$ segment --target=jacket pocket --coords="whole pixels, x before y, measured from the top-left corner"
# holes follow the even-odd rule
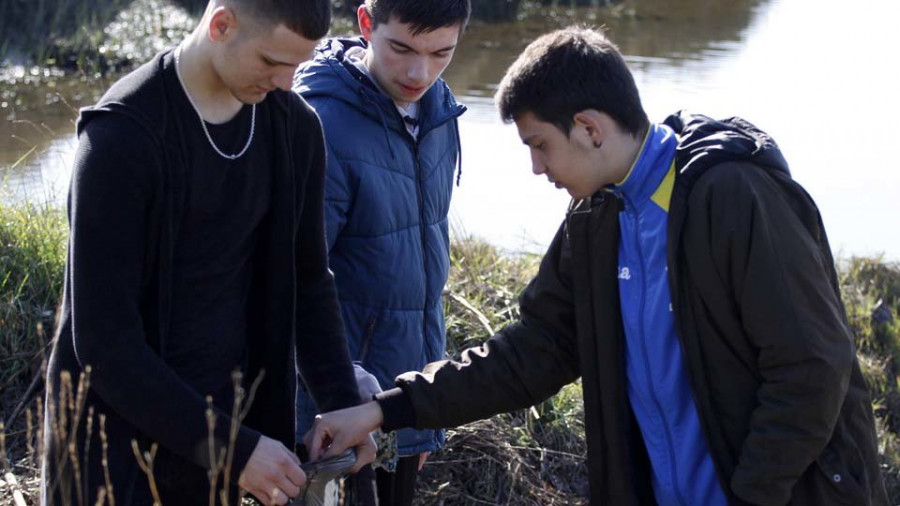
[[[817,460],[815,464],[818,469],[819,492],[823,500],[820,504],[867,505],[870,494],[870,481],[864,461],[858,447],[840,424],[836,428],[834,434]],[[828,481],[827,485],[822,484],[821,480]]]
[[[359,356],[355,359],[362,364],[364,368],[367,364],[370,352],[371,343],[374,335],[377,318],[377,314],[372,314],[367,320],[363,332],[361,343],[360,341]]]

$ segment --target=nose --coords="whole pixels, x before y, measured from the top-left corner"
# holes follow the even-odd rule
[[[411,61],[407,70],[407,78],[414,83],[418,84],[427,82],[428,68],[428,63],[426,57],[415,57]]]
[[[532,166],[532,170],[535,175],[540,175],[546,172],[546,167],[539,158],[538,154],[532,150],[531,155]]]
[[[291,90],[293,75],[293,69],[289,68],[285,70],[280,70],[273,75],[271,81],[273,86],[282,90],[287,91]]]

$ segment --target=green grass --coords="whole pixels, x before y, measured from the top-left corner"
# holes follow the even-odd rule
[[[418,504],[500,503],[507,502],[526,505],[584,503],[587,491],[583,409],[580,383],[574,383],[540,405],[448,431],[447,447],[433,455],[422,476],[417,494]],[[0,420],[5,419],[29,380],[39,369],[62,288],[67,231],[64,212],[56,208],[23,203],[10,205],[0,198],[0,388],[5,394]],[[882,463],[889,494],[893,501],[900,499],[900,389],[897,360],[900,355],[900,323],[896,316],[900,310],[900,266],[877,258],[853,258],[839,263],[840,284],[849,320],[856,339],[861,367],[872,389]],[[517,296],[537,270],[539,255],[509,256],[482,241],[454,240],[451,249],[452,266],[445,294],[445,310],[448,334],[448,352],[456,357],[462,349],[479,344],[496,331],[519,317]],[[7,441],[21,482],[26,484],[26,496],[35,497],[36,467],[25,460],[23,419],[8,429]]]
[[[42,352],[48,342],[57,303],[61,294],[65,259],[65,241],[67,234],[65,215],[61,209],[27,203],[11,205],[0,199],[0,390],[28,380],[40,365]]]

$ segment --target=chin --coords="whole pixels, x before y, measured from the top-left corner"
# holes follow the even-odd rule
[[[244,104],[249,105],[253,105],[257,104],[261,102],[265,99],[269,92],[261,91],[246,91],[248,92],[236,93],[232,93],[235,99]]]
[[[567,190],[570,196],[575,200],[582,200],[590,197],[592,195],[588,194],[584,194],[583,192],[579,192],[574,190]]]

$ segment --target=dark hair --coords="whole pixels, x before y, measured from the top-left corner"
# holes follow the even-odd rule
[[[329,31],[331,20],[331,0],[229,0],[241,13],[245,13],[266,26],[284,24],[287,28],[309,40],[322,39]]]
[[[470,0],[365,0],[365,5],[373,21],[373,30],[379,24],[389,22],[392,17],[396,17],[400,23],[409,24],[413,35],[417,35],[440,28],[460,25],[464,28],[468,21],[471,11],[471,5]]]
[[[617,47],[600,31],[588,27],[572,26],[543,35],[529,45],[507,71],[499,86],[495,99],[503,121],[509,123],[524,113],[531,112],[537,119],[557,125],[567,136],[574,123],[574,114],[587,109],[595,109],[611,116],[622,129],[636,137],[649,123],[633,77]]]

